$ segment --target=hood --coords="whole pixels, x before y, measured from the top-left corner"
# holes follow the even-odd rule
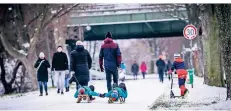
[[[82,45],[77,45],[75,48],[76,51],[79,52],[83,52],[84,50],[84,46]]]
[[[104,43],[110,43],[114,41],[110,38],[106,38],[104,41]]]
[[[182,58],[177,58],[176,57],[175,62],[184,62]]]

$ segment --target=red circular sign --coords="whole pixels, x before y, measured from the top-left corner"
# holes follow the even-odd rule
[[[185,26],[185,27],[183,31],[183,34],[185,38],[190,40],[194,39],[197,35],[197,28],[193,25],[189,25]]]

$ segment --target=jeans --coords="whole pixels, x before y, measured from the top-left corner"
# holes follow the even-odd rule
[[[111,82],[112,80],[111,79],[113,75],[113,83],[116,83],[118,86],[118,70],[113,71],[109,70],[106,70],[106,74],[107,86],[108,92],[113,89],[112,88]]]
[[[47,82],[43,81],[38,81],[39,85],[40,92],[42,95],[43,91],[43,85],[45,89],[45,92],[47,92]]]
[[[67,72],[63,71],[55,71],[55,81],[57,82],[55,82],[57,85],[57,89],[58,89],[62,90],[60,91],[63,92],[65,81],[65,76],[66,74],[65,73]]]
[[[66,88],[69,87],[69,83],[70,77],[69,75],[66,75],[65,80],[65,86]]]

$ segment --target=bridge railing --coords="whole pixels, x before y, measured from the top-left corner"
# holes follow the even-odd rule
[[[113,15],[118,14],[135,13],[139,13],[143,12],[141,13],[148,12],[158,12],[171,11],[178,10],[178,11],[182,10],[186,10],[184,6],[185,5],[176,5],[172,4],[162,5],[153,4],[151,5],[143,4],[143,5],[141,4],[140,6],[129,8],[130,7],[115,8],[115,5],[114,8],[102,9],[102,8],[97,9],[97,7],[96,9],[92,8],[94,9],[78,10],[73,10],[71,14],[71,17],[87,16],[102,15]],[[110,7],[114,7],[112,6],[114,5],[110,6]],[[96,7],[98,6],[94,6]]]

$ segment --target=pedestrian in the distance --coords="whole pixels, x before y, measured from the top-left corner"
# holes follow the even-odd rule
[[[145,79],[145,76],[147,72],[147,67],[145,62],[143,61],[140,67],[141,72],[143,76],[143,79]]]
[[[34,65],[35,68],[37,68],[37,78],[39,85],[40,95],[38,96],[43,96],[43,86],[45,90],[45,94],[48,95],[47,87],[48,77],[48,68],[50,68],[50,64],[49,64],[48,60],[45,59],[45,54],[42,52],[40,52],[39,57]]]
[[[168,68],[166,68],[168,72],[170,69],[171,71],[172,65],[172,64],[170,60],[169,59],[166,67]],[[171,74],[168,73],[168,78],[170,81],[171,77]]]
[[[137,80],[137,76],[139,71],[139,66],[135,60],[131,68],[131,70],[133,74],[134,78],[134,80]]]
[[[161,55],[160,54],[158,61],[157,59],[156,66],[158,67],[158,71],[160,82],[162,82],[163,84],[164,79],[163,75],[164,77],[164,73],[166,66],[165,61],[163,60]]]
[[[58,46],[57,48],[57,52],[54,53],[52,61],[52,71],[54,71],[56,84],[57,84],[57,93],[60,93],[61,90],[61,94],[65,94],[63,92],[65,84],[65,76],[67,72],[68,74],[68,59],[66,53],[63,52],[62,46]]]

